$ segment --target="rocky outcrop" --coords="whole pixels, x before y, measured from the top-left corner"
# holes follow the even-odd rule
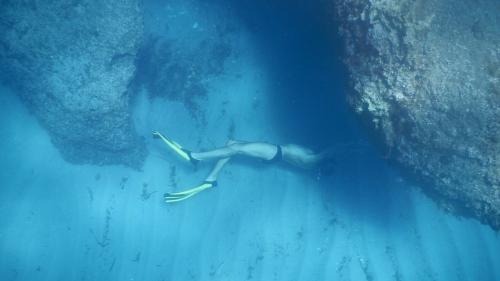
[[[403,167],[406,172],[420,180],[423,190],[434,198],[445,209],[464,215],[474,217],[498,230],[500,226],[500,16],[500,2],[487,0],[471,1],[436,0],[337,0],[337,13],[340,23],[340,32],[346,43],[346,63],[349,69],[352,82],[353,92],[350,97],[350,103],[379,137],[386,149],[386,156]]]
[[[3,78],[17,88],[22,98],[49,133],[53,142],[61,152],[64,158],[75,163],[112,164],[123,164],[139,168],[146,156],[145,146],[135,133],[131,122],[129,95],[127,87],[135,71],[134,61],[143,35],[142,9],[138,0],[108,1],[85,0],[81,1],[56,1],[52,0],[12,1],[2,1],[0,12],[0,60],[2,64]]]
[[[193,43],[193,48],[187,48],[176,42],[167,38],[155,37],[150,36],[144,43],[138,55],[137,66],[139,71],[134,81],[134,87],[137,91],[143,86],[153,98],[157,97],[182,102],[185,107],[198,125],[207,125],[201,103],[209,97],[207,88],[210,81],[223,74],[225,61],[231,56],[231,47],[222,36],[203,40],[198,44]]]
[[[199,128],[206,126],[206,104],[211,86],[219,78],[225,75],[226,62],[234,60],[233,44],[238,33],[237,25],[230,15],[223,17],[214,18],[214,13],[225,13],[226,7],[220,5],[217,1],[204,3],[197,1],[170,1],[167,10],[175,15],[175,20],[170,16],[165,16],[165,11],[157,7],[153,2],[145,3],[145,14],[146,38],[138,54],[136,63],[138,71],[132,86],[137,91],[145,89],[151,99],[159,98],[182,103]],[[174,13],[174,12],[187,10],[191,12]]]

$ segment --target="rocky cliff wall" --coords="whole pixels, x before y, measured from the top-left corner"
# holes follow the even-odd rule
[[[500,229],[500,20],[500,2],[487,0],[470,1],[436,0],[407,1],[403,0],[339,0],[336,7],[341,33],[346,43],[346,57],[345,62],[349,69],[352,83],[351,105],[384,144],[387,158],[404,167],[404,171],[420,180],[423,190],[430,195],[444,208],[453,212],[474,217],[490,225],[496,230]]]
[[[25,102],[47,130],[65,159],[75,163],[112,164],[123,164],[140,168],[147,152],[142,142],[134,132],[130,118],[128,85],[135,72],[134,60],[143,36],[142,9],[138,0],[106,1],[85,0],[81,1],[54,1],[50,0],[18,1],[3,0],[1,4],[0,15],[0,60],[2,64],[2,78],[16,87]]]

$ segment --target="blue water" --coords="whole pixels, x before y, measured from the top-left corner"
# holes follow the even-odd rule
[[[0,87],[0,153],[2,157],[0,173],[0,280],[376,280],[500,280],[500,237],[488,227],[474,220],[455,217],[442,211],[415,186],[401,177],[396,169],[387,165],[363,128],[346,104],[347,74],[341,62],[342,52],[333,21],[325,24],[331,16],[321,6],[302,1],[191,1],[173,0],[166,3],[146,1],[146,29],[149,35],[171,40],[176,48],[189,52],[190,47],[204,40],[225,40],[231,47],[231,55],[224,63],[223,73],[208,76],[204,84],[208,92],[206,97],[197,99],[199,110],[195,116],[182,101],[151,97],[147,89],[140,89],[134,98],[133,118],[137,131],[145,138],[150,154],[141,172],[120,166],[71,165],[63,160],[46,132],[10,89]],[[233,159],[221,174],[218,187],[178,204],[168,205],[163,202],[162,193],[196,186],[209,171],[211,165],[202,165],[195,170],[149,136],[152,129],[162,131],[187,147],[197,150],[210,149],[223,145],[229,136],[244,140],[261,140],[276,143],[297,143],[317,149],[332,145],[339,149],[333,175],[319,177],[315,172],[306,172],[284,165],[270,165],[244,159]],[[221,35],[214,26],[225,26],[229,31]]]

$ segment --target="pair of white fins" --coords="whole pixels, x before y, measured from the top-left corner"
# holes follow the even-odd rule
[[[164,196],[165,202],[169,203],[173,203],[182,201],[187,199],[197,194],[202,191],[216,186],[217,185],[217,181],[206,181],[201,184],[191,189],[186,190],[181,192],[169,193],[165,193]],[[185,160],[191,162],[194,166],[200,161],[193,158],[190,151],[184,148],[180,145],[174,141],[167,138],[163,135],[156,131],[152,131],[153,137],[161,139],[170,148],[182,158]]]

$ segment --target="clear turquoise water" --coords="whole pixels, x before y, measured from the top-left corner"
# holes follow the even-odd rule
[[[134,98],[134,121],[140,134],[145,136],[150,154],[141,172],[117,166],[71,165],[62,160],[47,134],[8,88],[0,87],[0,154],[2,158],[0,197],[0,280],[472,280],[500,280],[500,239],[497,233],[473,220],[460,218],[445,213],[385,163],[345,104],[346,77],[334,26],[325,27],[319,6],[293,1],[270,4],[265,1],[250,1],[207,3],[177,0],[166,3],[146,2],[146,28],[149,33],[173,40],[180,50],[208,38],[217,38],[214,25],[228,24],[234,29],[224,38],[230,42],[233,56],[225,62],[225,72],[206,81],[209,97],[199,101],[204,122],[195,119],[181,102],[149,98],[145,90]],[[152,129],[161,130],[191,149],[210,149],[224,144],[230,132],[238,139],[283,143],[292,142],[319,148],[334,144],[340,149],[335,171],[330,177],[319,178],[313,173],[303,172],[284,165],[273,166],[237,158],[221,173],[220,186],[177,205],[167,205],[162,202],[162,193],[198,185],[211,166],[203,165],[196,171],[149,137]]]

